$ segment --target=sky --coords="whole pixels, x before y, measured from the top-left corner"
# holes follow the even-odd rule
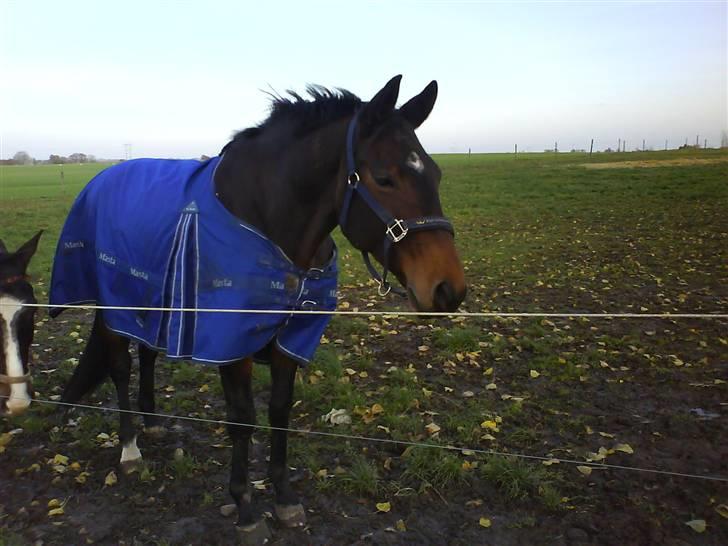
[[[80,152],[103,158],[122,158],[129,142],[132,157],[193,157],[216,154],[235,131],[264,120],[270,103],[266,91],[304,90],[307,83],[346,88],[368,101],[393,75],[403,74],[400,105],[436,78],[440,92],[432,115],[417,132],[424,146],[430,153],[513,151],[541,151],[557,142],[560,150],[587,148],[594,137],[596,149],[615,148],[619,139],[626,139],[628,150],[645,144],[656,149],[706,139],[714,147],[728,126],[728,11],[726,2],[579,2],[389,1],[385,2],[327,1],[144,1],[104,2],[0,0],[0,158],[9,158],[22,149],[38,159]]]

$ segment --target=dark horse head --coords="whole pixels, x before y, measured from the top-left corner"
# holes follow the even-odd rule
[[[321,263],[331,254],[330,233],[339,223],[345,236],[364,256],[370,271],[382,288],[386,286],[386,272],[390,269],[405,289],[410,302],[416,309],[424,311],[455,311],[464,298],[466,291],[463,268],[455,248],[452,227],[444,217],[439,196],[441,171],[419,142],[415,131],[431,113],[437,94],[437,84],[434,80],[418,95],[396,109],[401,76],[391,79],[367,104],[346,90],[330,90],[316,86],[309,86],[310,101],[292,92],[290,98],[276,97],[269,118],[258,126],[241,131],[223,150],[224,155],[216,176],[216,189],[222,202],[232,213],[254,225],[284,250],[299,267],[308,268]],[[385,267],[381,275],[367,261],[370,253]]]
[[[36,303],[32,287],[27,278],[27,267],[36,250],[42,231],[22,245],[16,252],[9,252],[0,240],[0,414],[16,415],[21,413],[30,405],[31,395],[29,365],[29,353],[34,331],[34,308],[25,307],[21,304]]]

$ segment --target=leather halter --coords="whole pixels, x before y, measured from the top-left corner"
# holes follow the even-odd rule
[[[347,172],[347,187],[339,217],[339,225],[344,232],[352,200],[355,193],[367,204],[371,211],[375,213],[385,226],[383,241],[383,272],[380,274],[371,262],[368,251],[361,251],[364,262],[371,276],[379,285],[378,293],[383,297],[391,291],[402,296],[406,296],[406,292],[398,287],[393,287],[386,280],[388,272],[389,256],[392,245],[401,241],[411,232],[431,230],[445,230],[454,235],[454,230],[452,224],[447,218],[438,216],[429,216],[404,219],[395,218],[388,210],[381,205],[361,181],[356,166],[354,147],[354,139],[358,122],[358,111],[352,118],[348,125],[346,148]]]

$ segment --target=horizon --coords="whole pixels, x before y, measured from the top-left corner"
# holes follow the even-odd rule
[[[108,158],[215,156],[235,131],[257,124],[268,115],[268,90],[303,90],[308,82],[349,89],[366,101],[394,74],[404,74],[399,105],[421,90],[432,79],[438,79],[440,94],[431,117],[417,133],[429,153],[511,153],[542,152],[558,143],[560,152],[589,148],[591,138],[599,152],[626,139],[628,151],[641,148],[674,149],[685,143],[718,147],[728,124],[726,2],[562,2],[356,3],[341,5],[326,1],[303,6],[291,2],[274,8],[217,1],[204,11],[192,3],[128,4],[112,10],[87,1],[60,5],[48,2],[0,4],[0,56],[4,77],[0,87],[0,159],[8,159],[21,150],[42,161],[54,154],[82,153]]]

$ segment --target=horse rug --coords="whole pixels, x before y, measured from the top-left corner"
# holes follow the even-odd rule
[[[102,171],[83,189],[72,207],[61,234],[54,259],[50,295],[50,305],[93,303],[100,305],[151,308],[166,308],[174,310],[103,310],[104,322],[112,331],[134,339],[173,358],[191,359],[213,364],[222,364],[269,350],[271,343],[303,365],[311,360],[331,314],[290,314],[293,309],[333,310],[336,306],[337,270],[335,246],[329,262],[320,269],[299,270],[278,246],[251,226],[232,215],[215,196],[214,175],[220,156],[205,161],[141,159],[124,162]],[[185,308],[275,310],[281,313],[245,313],[178,311]],[[50,314],[55,317],[64,309],[54,307]]]

